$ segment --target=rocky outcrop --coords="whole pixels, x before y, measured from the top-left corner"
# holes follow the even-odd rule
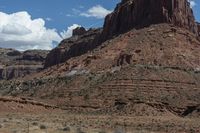
[[[198,34],[200,37],[200,23],[197,23],[198,30]]]
[[[16,60],[24,60],[31,61],[40,62],[44,62],[45,59],[47,55],[48,51],[40,50],[30,50],[23,52],[23,54]]]
[[[97,38],[100,36],[102,29],[90,29],[87,31],[86,32],[84,28],[78,28],[73,31],[73,36],[70,38],[63,40],[59,45],[59,46],[52,50],[47,56],[45,63],[45,68],[58,64],[62,63],[71,58],[72,57],[78,56],[87,52],[90,50],[94,49],[98,44]]]
[[[151,24],[166,23],[170,23],[175,25],[181,27],[185,28],[196,34],[197,34],[197,25],[196,25],[192,9],[190,7],[190,3],[185,0],[122,0],[122,2],[118,4],[113,13],[109,14],[106,18],[105,20],[103,33],[101,39],[103,41],[108,39],[115,35],[117,35],[128,31],[134,28],[140,28],[151,25]]]
[[[85,34],[87,32],[85,28],[83,27],[77,27],[77,28],[73,30],[72,36],[79,36]]]
[[[11,79],[20,77],[33,73],[38,72],[41,70],[42,70],[45,59],[48,52],[49,51],[37,50],[31,50],[23,52],[18,51],[13,49],[6,49],[0,48],[0,80],[3,79]]]

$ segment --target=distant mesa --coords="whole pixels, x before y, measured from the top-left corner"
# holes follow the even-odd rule
[[[0,80],[9,80],[15,78],[26,76],[26,75],[38,72],[42,70],[46,56],[49,51],[41,50],[30,50],[22,52],[12,49],[0,48]]]

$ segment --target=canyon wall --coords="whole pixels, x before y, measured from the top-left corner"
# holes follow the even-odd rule
[[[112,13],[108,15],[107,16],[105,20],[103,33],[101,39],[102,40],[106,40],[112,37],[112,36],[120,34],[128,31],[134,28],[140,28],[148,26],[152,24],[165,23],[170,23],[175,25],[176,26],[182,27],[187,29],[196,34],[197,34],[197,24],[196,24],[192,9],[190,7],[190,3],[185,0],[122,0],[122,2],[118,4],[113,13]]]

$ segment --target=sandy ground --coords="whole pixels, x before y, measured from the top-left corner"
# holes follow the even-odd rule
[[[4,113],[0,112],[0,133],[168,133],[166,132],[173,133],[196,133],[200,132],[199,128],[200,126],[200,119],[196,118],[196,119],[187,118],[171,117],[148,117],[140,116],[142,117],[120,116],[114,116],[98,115],[70,114],[66,112],[58,113],[50,113],[32,114],[10,113]]]

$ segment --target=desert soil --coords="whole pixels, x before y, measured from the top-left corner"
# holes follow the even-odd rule
[[[133,117],[129,116],[99,115],[75,114],[63,111],[64,112],[40,113],[4,113],[0,112],[0,133],[167,133],[165,132],[172,133],[198,133],[200,125],[200,118],[182,118],[174,116],[175,117],[163,117],[141,116]]]

